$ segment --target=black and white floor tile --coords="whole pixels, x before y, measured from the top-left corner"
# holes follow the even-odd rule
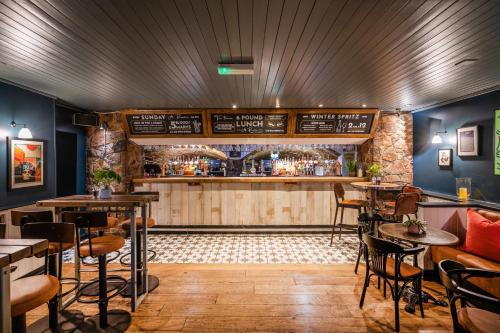
[[[332,246],[330,246],[330,235],[324,234],[189,234],[149,234],[148,239],[149,248],[157,252],[157,256],[149,262],[156,263],[197,263],[204,264],[208,263],[219,264],[224,263],[247,264],[332,264],[355,263],[359,243],[356,235],[343,235],[340,241],[336,235]],[[130,252],[130,240],[128,239],[125,246],[119,251],[123,254]],[[65,261],[72,261],[73,257],[72,250],[65,252]]]

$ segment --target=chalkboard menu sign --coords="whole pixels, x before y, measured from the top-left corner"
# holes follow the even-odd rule
[[[374,113],[358,113],[354,112],[346,113],[297,113],[295,134],[316,135],[347,134],[370,134],[374,117]]]
[[[126,119],[130,135],[144,135],[146,136],[163,135],[187,136],[192,135],[203,135],[203,118],[202,113],[168,113],[163,113],[126,114]]]
[[[286,135],[288,132],[288,113],[212,113],[210,116],[212,134],[241,135]]]

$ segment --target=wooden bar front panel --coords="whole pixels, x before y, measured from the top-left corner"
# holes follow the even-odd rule
[[[333,216],[336,207],[332,183],[196,183],[192,184],[182,183],[149,183],[134,187],[138,191],[157,191],[161,194],[159,202],[153,202],[152,213],[158,225],[305,225],[329,225],[333,223]],[[345,184],[346,198],[355,199],[365,198],[363,193]],[[344,212],[344,223],[355,224],[357,212],[349,209]],[[338,224],[340,220],[340,209],[339,211]]]

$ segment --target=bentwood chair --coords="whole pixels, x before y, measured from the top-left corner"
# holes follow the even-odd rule
[[[394,208],[388,208],[380,210],[379,213],[385,217],[396,221],[402,222],[405,215],[409,219],[411,214],[412,215],[416,216],[418,210],[418,206],[417,204],[420,200],[420,195],[415,192],[409,192],[405,193],[401,193],[397,196]]]
[[[400,327],[399,316],[399,301],[402,297],[404,289],[408,287],[412,282],[418,297],[418,301],[420,308],[421,316],[424,317],[424,312],[422,300],[422,270],[418,268],[405,263],[404,258],[408,256],[413,256],[423,251],[424,247],[404,248],[400,245],[387,240],[374,237],[372,233],[366,233],[362,236],[365,246],[366,274],[360,301],[360,308],[363,307],[366,291],[370,283],[371,276],[376,276],[382,279],[384,283],[384,298],[386,295],[386,285],[390,285],[389,286],[394,303],[395,325],[395,331],[399,332]]]
[[[401,192],[402,193],[417,193],[419,196],[419,202],[421,199],[423,194],[423,190],[419,187],[412,185],[406,184],[402,187]],[[395,198],[391,201],[384,200],[384,203],[385,207],[394,208],[396,203]]]
[[[365,245],[361,236],[365,233],[371,232],[375,232],[379,225],[386,223],[393,223],[393,221],[388,220],[384,219],[381,215],[377,214],[361,213],[358,217],[358,233],[359,245],[357,258],[355,266],[355,274],[357,274],[358,269],[361,257],[364,253]]]
[[[59,289],[57,294],[48,302],[49,315],[37,321],[30,326],[30,331],[35,332],[44,332],[48,331],[55,332],[71,332],[77,328],[83,321],[84,317],[81,311],[71,310],[71,311],[59,309],[59,306],[65,296],[71,293],[79,287],[79,280],[74,278],[62,278],[63,260],[63,253],[64,249],[74,246],[75,234],[75,224],[67,223],[39,222],[25,223],[21,228],[21,238],[26,239],[47,239],[50,243],[47,251],[48,261],[48,270],[49,274],[58,278],[59,282]],[[72,283],[73,287],[63,291],[61,286]]]
[[[438,263],[441,281],[447,291],[451,315],[453,323],[453,330],[455,333],[462,332],[500,332],[500,299],[493,296],[479,293],[471,289],[468,280],[475,278],[489,279],[494,284],[494,278],[500,278],[500,272],[473,268],[466,268],[461,263],[451,260],[443,260]],[[460,306],[456,307],[459,300]]]
[[[92,283],[85,285],[78,290],[76,296],[76,300],[81,303],[88,304],[98,303],[99,309],[99,314],[86,320],[82,325],[82,331],[102,330],[116,332],[116,333],[123,332],[129,327],[131,320],[130,312],[121,310],[108,310],[108,303],[110,299],[120,294],[126,286],[126,280],[122,276],[107,276],[107,263],[106,256],[111,253],[120,249],[124,246],[125,242],[124,238],[120,236],[111,235],[92,237],[92,228],[99,228],[107,226],[107,212],[64,212],[61,219],[65,222],[74,223],[76,227],[76,247],[78,258],[81,260],[86,257],[98,258],[98,299],[90,299],[85,293],[86,288],[93,285]],[[80,229],[86,230],[89,238],[80,242]]]
[[[331,240],[330,246],[334,245],[333,244],[333,240],[336,226],[338,211],[340,207],[341,213],[339,227],[339,241],[341,238],[343,222],[344,210],[345,208],[350,209],[354,209],[358,211],[358,215],[361,214],[362,209],[366,212],[366,207],[370,205],[366,200],[350,199],[345,199],[345,191],[341,183],[334,183],[334,193],[335,195],[336,207],[333,224]]]

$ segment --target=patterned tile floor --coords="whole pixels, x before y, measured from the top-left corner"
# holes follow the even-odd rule
[[[337,264],[354,263],[356,259],[358,246],[358,240],[356,235],[343,235],[340,241],[336,235],[332,248],[330,245],[330,235],[323,234],[194,234],[148,234],[149,248],[157,252],[157,256],[149,262],[158,263],[226,263],[245,264],[254,263],[263,264],[267,263],[272,264]],[[72,262],[73,255],[72,250],[65,252],[65,261]],[[124,254],[130,251],[130,240],[128,239],[125,246],[120,252]]]

